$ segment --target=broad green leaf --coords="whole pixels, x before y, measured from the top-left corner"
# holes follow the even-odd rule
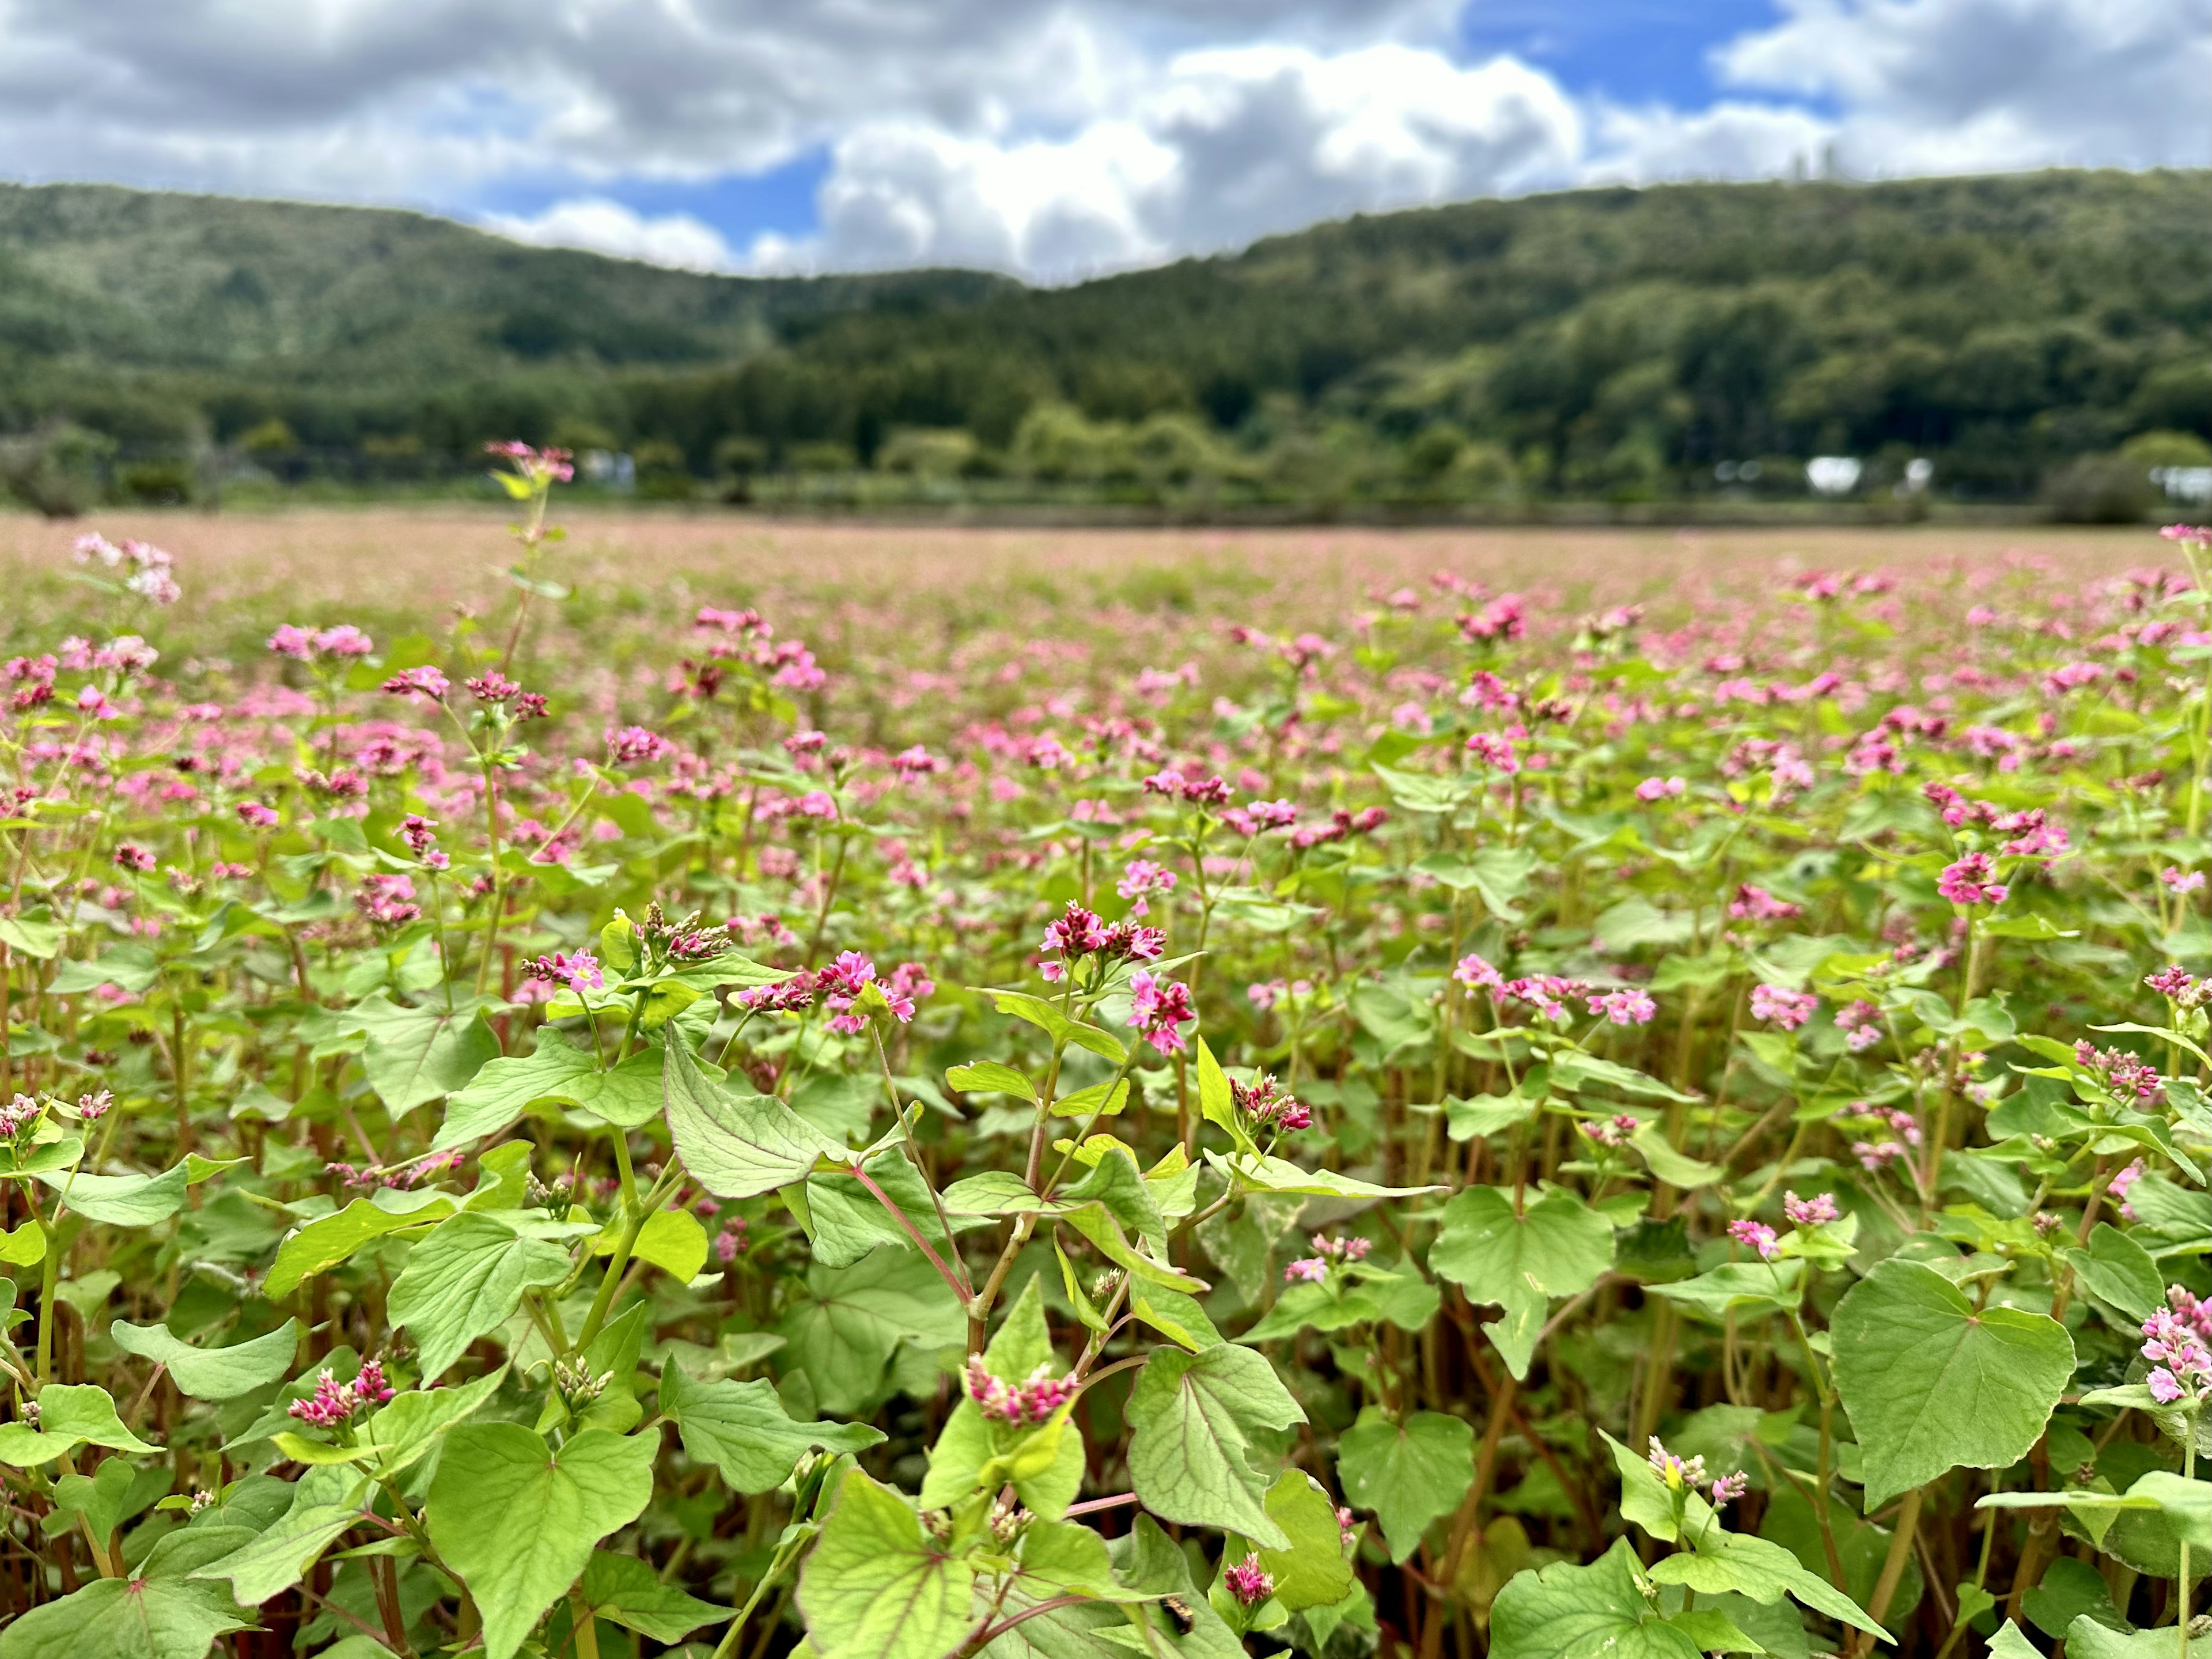
[[[380,991],[350,1010],[345,1018],[368,1036],[362,1065],[373,1091],[395,1116],[403,1115],[427,1103],[465,1088],[487,1063],[499,1055],[498,1041],[477,1008],[450,1012],[441,1007],[402,1008]]]
[[[104,1388],[93,1384],[50,1384],[40,1393],[38,1427],[20,1422],[0,1425],[0,1463],[22,1468],[43,1465],[85,1443],[128,1452],[149,1455],[161,1449],[135,1437],[121,1422],[113,1401]]]
[[[971,1605],[976,1575],[964,1561],[942,1554],[925,1532],[910,1501],[854,1469],[847,1471],[836,1503],[802,1571],[797,1595],[811,1646],[821,1659],[941,1659],[958,1648],[976,1619]]]
[[[1350,1592],[1354,1575],[1342,1543],[1334,1504],[1325,1491],[1304,1471],[1291,1469],[1281,1475],[1266,1493],[1265,1510],[1291,1541],[1288,1549],[1259,1549],[1261,1565],[1274,1580],[1276,1599],[1289,1611],[1334,1605]]]
[[[538,1030],[535,1051],[531,1055],[494,1058],[486,1062],[465,1087],[449,1096],[444,1123],[433,1144],[433,1152],[441,1152],[504,1130],[535,1103],[550,1098],[574,1102],[573,1087],[598,1073],[597,1059],[547,1026]]]
[[[708,1237],[698,1219],[687,1210],[661,1209],[647,1218],[632,1247],[632,1260],[647,1261],[670,1273],[678,1284],[687,1284],[702,1270],[710,1248]],[[591,1242],[594,1255],[611,1255],[617,1246],[623,1227],[618,1218],[611,1220]]]
[[[1644,1122],[1631,1138],[1631,1143],[1644,1159],[1652,1174],[1661,1182],[1687,1191],[1712,1183],[1723,1174],[1723,1167],[1682,1154],[1668,1142],[1658,1122]]]
[[[1881,1262],[1839,1301],[1831,1322],[1836,1384],[1861,1446],[1869,1510],[1957,1467],[2008,1468],[2033,1447],[2075,1371],[2074,1347],[2063,1327],[2045,1315],[1995,1305],[1978,1310],[1948,1279],[1923,1264],[1894,1258]]]
[[[599,1539],[636,1519],[651,1498],[657,1437],[621,1437],[599,1429],[584,1429],[556,1450],[538,1436],[514,1423],[462,1425],[448,1432],[428,1504],[430,1535],[442,1559],[464,1580],[481,1612],[487,1659],[510,1659],[544,1613],[582,1574]]]
[[[1496,1304],[1504,1309],[1504,1316],[1484,1328],[1516,1378],[1524,1378],[1550,1296],[1578,1294],[1613,1265],[1613,1232],[1605,1217],[1568,1192],[1553,1191],[1529,1204],[1516,1218],[1510,1190],[1474,1187],[1455,1195],[1444,1207],[1441,1229],[1430,1256],[1431,1270],[1461,1285],[1472,1302]]]
[[[408,1192],[390,1188],[374,1198],[355,1198],[339,1211],[309,1222],[282,1242],[266,1281],[264,1293],[274,1301],[289,1297],[306,1279],[345,1261],[370,1241],[392,1232],[434,1223],[453,1213],[458,1206],[451,1194],[426,1188]]]
[[[100,1578],[69,1595],[21,1613],[0,1634],[0,1659],[202,1659],[220,1635],[252,1625],[251,1614],[237,1606],[225,1586],[192,1581],[190,1575],[198,1568],[234,1550],[252,1536],[244,1528],[182,1528],[161,1539],[131,1577]]]
[[[789,1286],[790,1302],[777,1330],[790,1345],[781,1358],[811,1382],[819,1409],[842,1418],[870,1409],[889,1392],[884,1374],[902,1342],[928,1349],[950,1346],[965,1340],[965,1315],[951,1291],[917,1249],[882,1249],[848,1267],[810,1267],[803,1284]]]
[[[733,1491],[750,1495],[771,1491],[789,1476],[799,1460],[812,1449],[854,1454],[883,1441],[884,1435],[869,1425],[793,1421],[774,1387],[764,1380],[698,1382],[672,1363],[661,1372],[659,1407],[678,1426],[687,1453],[696,1462],[714,1463]]]
[[[422,1374],[426,1380],[442,1376],[473,1340],[498,1328],[516,1312],[525,1290],[557,1284],[568,1275],[568,1254],[547,1240],[523,1237],[487,1214],[465,1213],[446,1220],[415,1246],[388,1298],[391,1322],[409,1330],[417,1345]]]
[[[1025,1074],[1000,1061],[975,1061],[948,1069],[946,1075],[947,1086],[959,1092],[1000,1092],[1035,1103],[1037,1097],[1035,1087]]]
[[[1121,1044],[1112,1034],[1093,1025],[1067,1018],[1055,1005],[1029,994],[1015,990],[985,988],[982,994],[991,998],[999,1012],[1014,1016],[1045,1031],[1056,1044],[1068,1044],[1094,1053],[1118,1066],[1125,1062],[1127,1056]]]
[[[1250,1145],[1249,1134],[1237,1115],[1230,1082],[1203,1036],[1197,1039],[1195,1066],[1198,1099],[1202,1117],[1228,1133],[1241,1148]]]
[[[799,1181],[830,1158],[833,1165],[844,1163],[844,1148],[780,1100],[761,1095],[731,1095],[706,1074],[681,1036],[672,1030],[663,1075],[665,1109],[673,1144],[687,1170],[708,1192],[721,1198],[750,1198]]]
[[[1646,1595],[1632,1547],[1621,1537],[1595,1562],[1583,1567],[1563,1562],[1517,1574],[1499,1593],[1491,1610],[1490,1652],[1493,1659],[1699,1659],[1700,1650],[1686,1632],[1662,1620],[1654,1597]]]
[[[1249,1348],[1225,1344],[1193,1354],[1174,1347],[1154,1350],[1129,1395],[1124,1414],[1133,1431],[1127,1461],[1133,1486],[1146,1509],[1158,1516],[1187,1525],[1215,1526],[1238,1532],[1265,1548],[1287,1548],[1289,1539],[1265,1512],[1264,1498],[1270,1481],[1251,1466],[1253,1437],[1264,1431],[1287,1429],[1306,1419],[1265,1357]]]
[[[2090,1294],[2138,1322],[2148,1317],[2154,1310],[2165,1304],[2164,1279],[2153,1258],[2141,1244],[2108,1224],[2100,1222],[2091,1232],[2087,1249],[2067,1251],[2066,1259]]]
[[[198,1580],[229,1580],[234,1598],[242,1606],[259,1606],[297,1583],[338,1537],[363,1519],[363,1510],[354,1504],[295,1503],[291,1510],[263,1534],[241,1548],[197,1570],[190,1576]]]
[[[179,1389],[191,1398],[228,1400],[281,1379],[289,1373],[297,1343],[298,1322],[289,1318],[280,1328],[260,1337],[226,1348],[201,1349],[182,1342],[161,1325],[140,1327],[118,1319],[110,1328],[110,1334],[123,1350],[165,1365]]]
[[[1786,1593],[1838,1621],[1893,1643],[1894,1639],[1850,1598],[1818,1575],[1808,1571],[1788,1548],[1755,1535],[1729,1533],[1712,1524],[1698,1538],[1696,1549],[1666,1556],[1652,1568],[1650,1577],[1659,1583],[1680,1583],[1701,1595],[1737,1592],[1763,1605],[1772,1605]]]
[[[161,1175],[100,1176],[65,1170],[41,1170],[36,1178],[58,1194],[69,1209],[95,1221],[124,1227],[149,1227],[170,1218],[184,1203],[191,1176],[186,1164],[179,1164]]]
[[[1256,1154],[1226,1155],[1209,1150],[1206,1157],[1214,1167],[1231,1175],[1246,1188],[1272,1193],[1352,1199],[1370,1199],[1413,1196],[1447,1189],[1440,1186],[1391,1188],[1376,1185],[1324,1169],[1309,1170],[1286,1159]]]
[[[374,1451],[378,1471],[387,1478],[404,1472],[436,1449],[446,1434],[494,1398],[507,1372],[503,1364],[479,1378],[453,1388],[403,1392],[377,1411],[363,1426],[358,1440]]]
[[[1339,1442],[1338,1468],[1346,1497],[1353,1505],[1376,1514],[1395,1562],[1403,1562],[1414,1552],[1429,1524],[1457,1509],[1473,1480],[1473,1431],[1464,1420],[1439,1413],[1414,1413],[1401,1425],[1377,1407],[1368,1406]]]
[[[2115,1631],[2087,1614],[2076,1618],[2067,1631],[2066,1650],[2070,1659],[2181,1659],[2184,1653],[2179,1630],[2167,1626],[2124,1632]],[[2186,1659],[2212,1659],[2212,1634],[2191,1637],[2185,1650]]]
[[[1804,1263],[1800,1258],[1781,1258],[1769,1261],[1724,1263],[1692,1279],[1650,1285],[1646,1288],[1677,1303],[1693,1307],[1718,1323],[1730,1310],[1750,1308],[1759,1312],[1785,1311],[1797,1307]]]
[[[664,1583],[651,1564],[635,1556],[597,1549],[592,1553],[578,1588],[584,1601],[594,1615],[673,1646],[703,1623],[730,1618],[737,1609],[697,1599],[672,1584]]]

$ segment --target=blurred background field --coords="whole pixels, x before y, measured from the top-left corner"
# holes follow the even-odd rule
[[[1046,635],[1107,625],[1132,657],[1145,657],[1156,622],[1340,628],[1404,586],[1425,592],[1435,571],[1543,598],[1548,608],[1643,602],[1660,618],[1717,590],[1759,599],[1811,568],[1909,572],[1916,586],[2045,571],[2068,583],[2158,561],[2161,549],[2136,528],[2064,526],[1376,528],[1359,526],[1134,529],[830,523],[694,513],[581,509],[566,514],[569,537],[557,555],[569,625],[668,635],[686,629],[698,603],[756,605],[830,652],[842,633],[1019,627]],[[483,605],[512,554],[504,515],[489,509],[437,506],[305,509],[250,514],[108,510],[97,521],[107,535],[142,537],[172,550],[191,580],[165,626],[199,647],[254,654],[276,623],[350,619],[384,632],[441,629],[457,605]],[[69,607],[70,544],[82,525],[0,516],[0,556],[18,621]]]

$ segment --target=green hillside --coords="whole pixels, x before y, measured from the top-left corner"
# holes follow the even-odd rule
[[[2212,173],[2061,173],[1868,185],[1808,182],[1587,191],[1354,219],[1262,242],[1243,253],[1046,290],[967,273],[763,281],[698,276],[504,241],[419,215],[77,188],[0,188],[0,426],[20,432],[75,422],[114,485],[128,460],[252,452],[269,476],[307,480],[364,455],[453,466],[492,434],[586,441],[635,453],[645,487],[659,493],[950,495],[1306,502],[1662,497],[1741,484],[1750,460],[1759,491],[1802,493],[1802,457],[1838,452],[1866,458],[1872,486],[1929,457],[1939,495],[2017,499],[2054,489],[2139,508],[2142,463],[2212,458]]]

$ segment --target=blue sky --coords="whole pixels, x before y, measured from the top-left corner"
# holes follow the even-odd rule
[[[67,179],[428,208],[514,237],[698,268],[773,272],[963,264],[1055,283],[1217,249],[1353,212],[1605,182],[1781,176],[1830,161],[1856,178],[2070,166],[2212,165],[2212,15],[2200,0],[421,0],[395,7],[319,0],[0,0],[0,164],[22,179]]]

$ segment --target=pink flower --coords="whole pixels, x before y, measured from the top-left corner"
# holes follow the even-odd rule
[[[403,873],[377,873],[366,876],[354,898],[355,908],[371,922],[382,926],[400,926],[421,918],[421,907],[413,902],[416,894],[410,877]]]
[[[422,665],[401,671],[383,682],[382,690],[390,694],[402,696],[422,696],[434,702],[442,700],[450,690],[450,683],[445,674],[434,666]]]
[[[963,1371],[964,1389],[985,1417],[1016,1426],[1031,1426],[1046,1422],[1075,1394],[1073,1380],[1050,1377],[1048,1364],[1041,1364],[1024,1381],[1011,1383],[992,1374],[981,1355],[969,1355]]]
[[[1774,1229],[1763,1223],[1748,1219],[1738,1219],[1729,1223],[1728,1232],[1732,1239],[1753,1249],[1763,1259],[1771,1259],[1778,1251],[1778,1236]]]
[[[641,726],[634,725],[617,731],[610,730],[606,735],[610,764],[628,766],[647,763],[658,759],[668,753],[672,746],[665,738]]]
[[[1273,1127],[1281,1130],[1297,1131],[1311,1127],[1311,1111],[1276,1082],[1273,1077],[1263,1073],[1249,1087],[1231,1079],[1230,1084],[1232,1103],[1237,1109],[1252,1120],[1255,1129]]]
[[[2002,903],[2008,890],[2006,885],[1994,882],[1995,866],[1988,854],[1973,851],[1943,869],[1937,887],[1942,896],[1954,904]]]
[[[1678,775],[1663,778],[1648,777],[1638,783],[1634,792],[1638,800],[1649,804],[1680,796],[1686,788],[1686,781]]]
[[[1494,989],[1502,986],[1504,982],[1501,972],[1478,954],[1471,953],[1461,958],[1451,975],[1455,981],[1468,990]]]
[[[1818,998],[1812,994],[1795,991],[1782,986],[1764,983],[1752,990],[1749,1009],[1753,1018],[1776,1024],[1785,1031],[1794,1031],[1802,1027],[1818,1006]]]
[[[1840,1211],[1832,1194],[1823,1193],[1809,1200],[1800,1199],[1793,1191],[1787,1191],[1784,1195],[1784,1208],[1785,1215],[1793,1224],[1801,1226],[1820,1225],[1839,1219]]]
[[[538,957],[527,966],[526,976],[529,980],[561,986],[579,994],[605,988],[602,965],[592,952],[580,951],[572,953],[556,952]]]
[[[1138,969],[1131,977],[1132,1006],[1128,1024],[1163,1054],[1182,1052],[1188,1041],[1179,1027],[1195,1019],[1188,986],[1179,982],[1158,979],[1147,970]]]
[[[150,850],[125,841],[118,846],[112,856],[112,861],[119,868],[140,873],[151,872],[156,866],[156,857]]]
[[[1738,1471],[1718,1478],[1712,1482],[1710,1490],[1711,1501],[1716,1506],[1742,1498],[1748,1490],[1748,1476],[1744,1471]]]
[[[1257,1553],[1247,1555],[1242,1562],[1226,1568],[1222,1574],[1222,1582],[1242,1606],[1249,1608],[1264,1602],[1274,1593],[1274,1580],[1261,1566]]]
[[[313,639],[314,648],[320,653],[342,658],[356,658],[368,655],[374,649],[373,641],[369,635],[352,624],[340,624],[317,632]]]
[[[2185,871],[2177,866],[2169,866],[2160,872],[2160,880],[2174,893],[2185,895],[2201,890],[2205,887],[2207,879],[2205,872],[2201,871]]]
[[[1802,914],[1798,905],[1778,898],[1762,888],[1746,883],[1739,886],[1736,895],[1729,908],[1729,915],[1736,920],[1780,921],[1795,919]]]
[[[1128,863],[1116,885],[1118,895],[1131,902],[1131,915],[1140,916],[1149,914],[1149,895],[1171,893],[1177,886],[1177,875],[1159,864],[1141,859]]]
[[[1602,1014],[1610,1023],[1619,1025],[1638,1025],[1648,1024],[1656,1014],[1656,1002],[1649,994],[1640,990],[1624,988],[1603,994],[1590,993],[1585,997],[1589,1011],[1594,1014]]]
[[[247,826],[256,828],[273,828],[281,822],[280,816],[276,811],[264,804],[253,801],[238,803],[234,810],[240,821]]]
[[[272,653],[305,662],[311,660],[314,653],[314,637],[312,630],[288,623],[278,627],[267,641],[267,647]]]
[[[1505,775],[1516,775],[1521,769],[1521,763],[1513,744],[1506,738],[1488,732],[1477,732],[1468,738],[1465,749],[1480,764]]]
[[[1322,1259],[1317,1257],[1294,1260],[1287,1264],[1284,1272],[1285,1281],[1289,1283],[1305,1282],[1321,1283],[1327,1279],[1328,1263]]]
[[[485,453],[510,460],[516,473],[539,489],[555,482],[567,483],[574,479],[573,456],[568,450],[550,447],[539,450],[516,440],[487,442]]]

